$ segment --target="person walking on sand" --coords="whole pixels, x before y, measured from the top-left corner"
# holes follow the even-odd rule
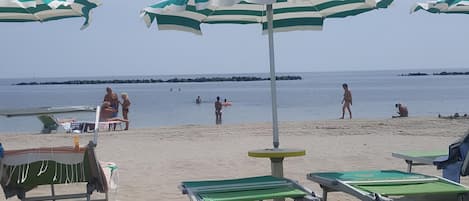
[[[348,86],[345,82],[342,86],[344,90],[344,95],[342,101],[343,106],[342,109],[342,117],[339,119],[344,119],[345,112],[346,108],[348,110],[350,119],[352,119],[352,113],[350,107],[352,104],[352,96],[351,92],[348,88]]]
[[[119,102],[122,106],[123,119],[126,120],[126,126],[124,130],[128,130],[129,126],[128,116],[129,108],[131,104],[127,93],[122,93],[121,96],[123,100],[123,103]]]
[[[216,120],[216,124],[220,124],[221,123],[222,113],[222,103],[220,102],[220,98],[218,95],[216,98],[216,102],[214,103],[215,109]]]

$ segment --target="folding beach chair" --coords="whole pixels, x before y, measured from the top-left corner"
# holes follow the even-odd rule
[[[36,117],[43,123],[43,127],[41,131],[41,133],[48,134],[46,133],[50,133],[53,131],[57,131],[57,130],[59,126],[58,122],[56,122],[55,118],[54,118],[50,115],[40,115]]]
[[[460,182],[460,176],[465,176],[469,174],[469,157],[467,156],[469,151],[469,134],[466,134],[455,142],[449,145],[448,151],[414,151],[398,152],[392,153],[393,157],[404,159],[408,165],[407,169],[408,173],[412,171],[412,165],[435,165],[439,169],[443,169],[443,177],[458,183]],[[467,166],[463,166],[463,163],[466,161]]]
[[[101,165],[96,158],[94,149],[94,145],[91,141],[88,146],[77,149],[73,147],[59,147],[39,148],[19,150],[6,150],[0,166],[1,175],[0,182],[7,199],[16,195],[21,200],[53,200],[79,198],[86,198],[86,200],[91,200],[91,194],[95,191],[105,194],[103,199],[96,200],[108,200],[108,191],[109,187],[117,187],[112,183],[117,175],[115,163],[104,163]],[[69,184],[71,183],[86,183],[86,187],[83,189],[83,193],[56,195],[54,185]],[[45,196],[27,197],[26,193],[41,185],[51,185],[51,195]]]
[[[71,123],[75,121],[76,120],[70,119],[64,121],[60,121],[52,115],[39,115],[38,118],[43,124],[43,129],[42,127],[41,133],[48,134],[46,133],[50,133],[53,131],[57,131],[60,125],[66,132],[71,132]]]
[[[191,201],[248,201],[272,199],[285,198],[290,198],[296,201],[320,201],[320,199],[314,195],[312,191],[291,180],[284,178],[279,178],[271,176],[261,176],[259,177],[242,178],[238,179],[222,180],[194,181],[190,181],[182,182],[179,188],[181,189],[183,194],[187,194]]]
[[[323,200],[327,201],[327,192],[340,191],[356,197],[364,201],[392,201],[394,197],[410,197],[416,199],[420,196],[428,196],[432,197],[439,196],[446,196],[461,200],[467,200],[467,196],[469,192],[469,188],[455,182],[443,178],[414,173],[403,172],[395,170],[373,170],[369,171],[334,172],[323,172],[307,174],[307,178],[312,181],[318,183],[323,190]]]
[[[465,160],[469,160],[469,158],[467,157],[469,149],[469,134],[467,134],[455,142],[450,145],[449,146],[447,155],[436,158],[432,163],[437,166],[437,169],[443,169],[443,177],[459,183],[460,181],[460,176],[467,176],[463,173],[468,171],[466,166],[463,167],[463,163],[465,163]]]
[[[94,131],[95,127],[95,122],[87,121],[77,121],[71,123],[71,131],[75,133],[86,133],[92,131]],[[115,131],[117,127],[121,130],[123,130],[123,121],[103,121],[99,122],[99,131]]]

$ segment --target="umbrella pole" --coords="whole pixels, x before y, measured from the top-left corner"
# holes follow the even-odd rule
[[[271,93],[272,105],[273,130],[273,145],[275,149],[279,147],[278,123],[277,110],[277,102],[276,87],[275,64],[274,52],[273,29],[273,8],[272,4],[268,4],[266,5],[267,9],[267,18],[268,34],[269,48],[270,70]]]
[[[96,113],[95,124],[93,140],[94,145],[97,146],[98,135],[99,129],[99,125],[100,113],[101,107],[98,105],[96,108]]]

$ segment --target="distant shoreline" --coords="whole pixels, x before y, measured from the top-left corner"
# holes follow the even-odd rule
[[[12,84],[15,85],[71,85],[94,84],[136,84],[159,83],[176,83],[199,82],[224,82],[231,81],[235,82],[256,81],[263,81],[270,80],[270,78],[266,78],[249,76],[234,76],[230,77],[211,77],[189,78],[174,78],[166,80],[158,79],[135,79],[117,80],[119,79],[111,80],[75,80],[56,82],[23,82]],[[302,80],[302,76],[276,76],[276,80]]]
[[[437,73],[433,73],[432,75],[436,76],[440,76],[455,75],[469,75],[469,72],[448,72],[442,71],[444,72]],[[430,76],[432,74],[426,73],[418,72],[414,73],[416,72],[413,73],[401,74],[398,76]]]

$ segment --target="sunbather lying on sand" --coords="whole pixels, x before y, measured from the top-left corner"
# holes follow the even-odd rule
[[[440,113],[438,116],[439,118],[448,119],[464,119],[469,118],[467,114],[461,115],[458,114],[460,113],[455,113],[454,115],[444,116],[443,117]]]

